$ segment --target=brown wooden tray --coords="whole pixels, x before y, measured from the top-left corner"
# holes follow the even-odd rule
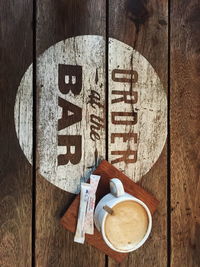
[[[112,178],[119,178],[122,182],[124,186],[125,191],[130,194],[145,202],[145,203],[149,208],[152,214],[154,213],[159,203],[157,199],[149,193],[144,190],[144,189],[134,182],[121,172],[105,160],[103,160],[94,172],[94,174],[101,175],[100,183],[99,184],[96,195],[96,205],[100,199],[105,195],[109,193],[110,189],[109,188],[109,180]],[[120,253],[116,252],[109,248],[103,240],[101,235],[95,227],[94,235],[90,235],[86,234],[86,241],[91,245],[95,247],[114,259],[118,262],[122,262],[127,255],[126,253]],[[72,203],[64,215],[61,219],[61,224],[68,230],[74,233],[76,229],[77,220],[77,216],[79,207],[80,195],[77,196]]]

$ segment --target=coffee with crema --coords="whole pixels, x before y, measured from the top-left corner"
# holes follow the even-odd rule
[[[128,200],[119,203],[112,207],[113,213],[112,215],[108,214],[105,221],[105,231],[106,237],[115,248],[119,250],[128,250],[137,245],[144,237],[147,231],[148,225],[148,215],[144,207],[135,201]]]

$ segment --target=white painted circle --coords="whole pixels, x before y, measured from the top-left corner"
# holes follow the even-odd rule
[[[72,193],[78,193],[80,186],[80,181],[87,179],[99,159],[105,158],[105,129],[100,126],[91,139],[92,120],[100,118],[99,122],[102,126],[105,121],[105,42],[102,36],[86,35],[67,39],[52,46],[43,53],[37,60],[37,84],[38,90],[37,113],[38,122],[37,133],[37,160],[40,174],[49,181],[60,188]],[[113,152],[131,148],[137,152],[137,159],[135,163],[126,164],[122,161],[112,164],[137,182],[143,175],[149,171],[160,155],[166,140],[167,101],[165,92],[158,76],[148,61],[140,54],[129,46],[117,40],[111,38],[109,45],[109,133],[108,141],[109,145],[109,162],[115,161],[120,156]],[[15,126],[20,145],[29,162],[32,163],[32,71],[32,65],[29,66],[22,79],[16,96],[15,111]],[[112,80],[112,70],[117,69],[124,69],[129,70],[134,68],[138,74],[138,81],[133,86],[138,95],[138,101],[134,105],[121,102],[112,103],[112,100],[120,97],[112,94],[113,91],[125,91],[130,90],[130,83],[117,82]],[[82,72],[82,84],[80,94],[75,94],[71,91],[64,93],[60,91],[58,73],[60,65],[81,66]],[[80,161],[76,164],[69,162],[58,166],[58,156],[67,153],[67,146],[58,145],[58,136],[72,136],[81,136],[81,152]],[[69,102],[80,109],[82,118],[77,116],[75,122],[60,130],[58,121],[62,118],[63,110],[58,104],[60,97],[63,102]],[[137,123],[133,125],[112,124],[112,112],[130,112],[134,110],[137,112]],[[137,142],[130,138],[127,143],[123,137],[123,133],[137,133]],[[64,83],[77,83],[77,76],[64,76]],[[97,104],[91,104],[91,91],[95,92]],[[114,133],[121,133],[122,138],[115,136],[113,143],[110,136]],[[67,116],[73,116],[73,112],[68,111]],[[70,147],[70,152],[77,152]]]

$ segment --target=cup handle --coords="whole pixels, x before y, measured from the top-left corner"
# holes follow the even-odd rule
[[[118,178],[114,178],[110,180],[110,188],[111,194],[115,196],[115,197],[119,197],[123,195],[124,195],[125,191],[124,193],[124,188],[122,183]]]

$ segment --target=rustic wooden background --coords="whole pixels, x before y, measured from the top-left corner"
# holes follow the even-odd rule
[[[36,89],[37,78],[36,57],[52,45],[69,37],[86,34],[95,34],[104,36],[107,41],[110,36],[122,41],[133,47],[148,59],[158,74],[168,94],[168,139],[165,147],[159,159],[150,171],[141,179],[140,184],[154,194],[160,201],[160,206],[154,218],[153,232],[150,239],[142,248],[131,254],[121,266],[182,266],[191,267],[200,266],[200,192],[199,169],[200,124],[199,120],[200,108],[200,38],[200,1],[196,0],[173,1],[161,0],[84,0],[20,0],[16,1],[8,0],[1,0],[0,5],[0,86],[1,90],[0,107],[0,189],[0,266],[4,267],[25,266],[51,267],[80,266],[118,266],[115,262],[92,247],[73,243],[73,235],[62,228],[59,223],[60,216],[70,203],[74,196],[55,187],[38,174],[36,161],[31,167],[20,148],[14,126],[14,105],[17,88],[24,73],[29,65],[34,62],[34,69],[33,82],[35,105],[38,93]],[[34,146],[33,151],[34,161],[37,157],[36,144],[38,134],[34,135]],[[37,133],[37,117],[35,113],[34,118],[34,133]]]

